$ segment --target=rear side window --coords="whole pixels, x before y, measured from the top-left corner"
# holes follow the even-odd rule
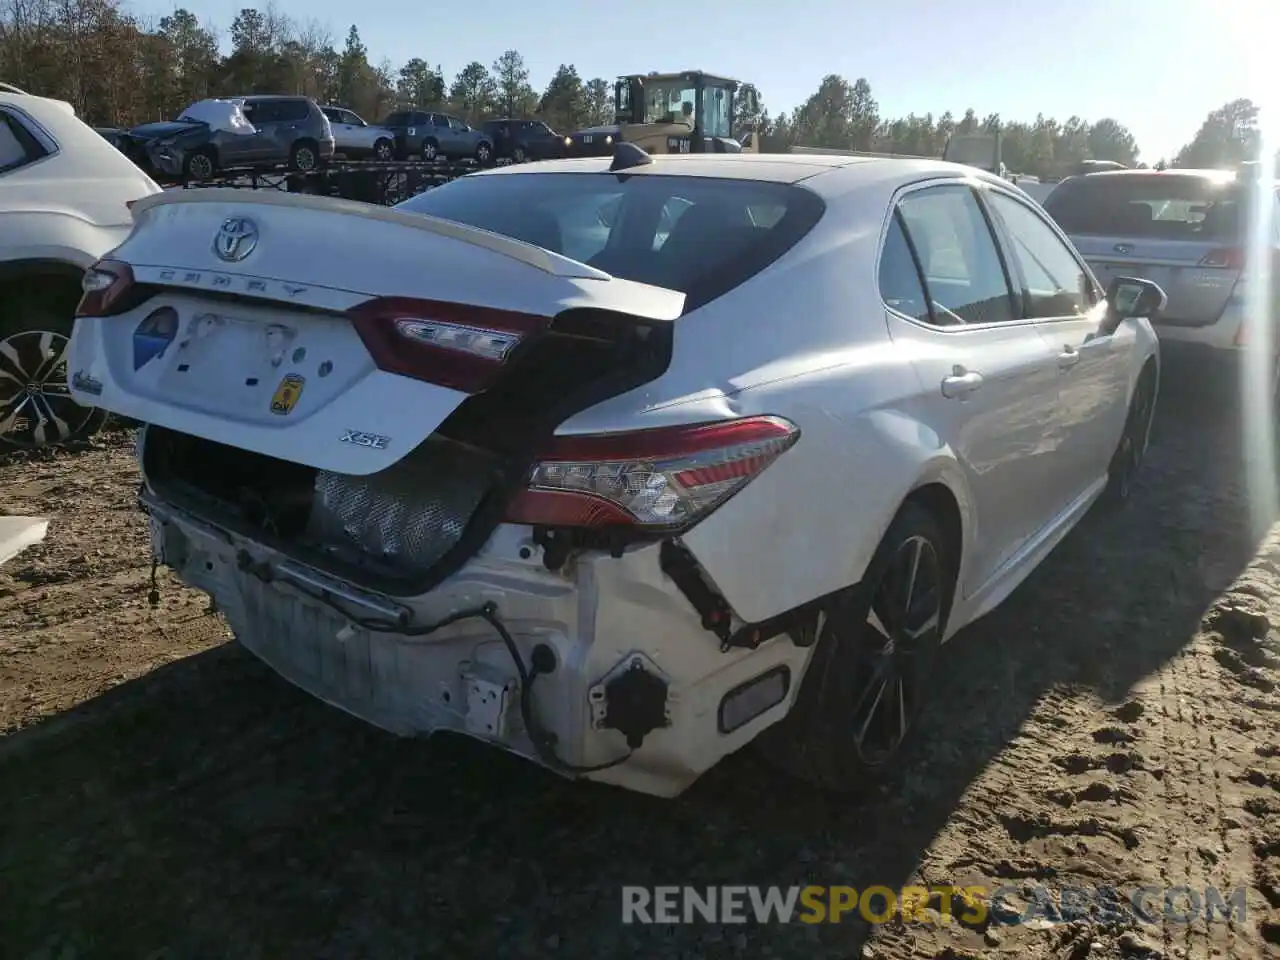
[[[35,137],[23,125],[18,118],[0,109],[0,174],[19,168],[43,157],[48,153]]]
[[[767,182],[653,175],[618,178],[605,174],[528,174],[463,177],[404,201],[397,209],[453,220],[533,243],[625,279],[685,292],[688,310],[714,299],[763,270],[799,241],[819,221],[826,206],[817,195],[801,187]],[[753,209],[781,212],[762,226],[751,217]]]
[[[903,226],[919,260],[932,310],[933,322],[939,325],[996,323],[1019,319],[1014,313],[1008,280],[990,227],[971,189],[960,185],[946,185],[914,191],[903,197],[898,206]]]
[[[242,110],[251,123],[258,124],[280,121],[278,101],[267,100],[245,101]]]
[[[893,310],[924,322],[931,322],[927,300],[915,261],[902,228],[900,215],[896,211],[891,220],[881,257],[879,271],[879,288],[882,299]]]
[[[1208,177],[1162,173],[1144,174],[1092,175],[1064,181],[1045,200],[1045,209],[1066,233],[1171,240],[1204,240],[1234,242],[1240,237],[1245,223],[1245,192],[1236,181],[1216,181]]]
[[[310,115],[310,105],[306,100],[292,99],[277,101],[277,119],[283,122],[294,122],[307,119]]]
[[[329,120],[333,123],[342,123],[346,122],[341,111],[333,109],[323,109],[322,111]]]

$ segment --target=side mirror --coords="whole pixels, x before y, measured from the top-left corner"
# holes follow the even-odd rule
[[[1103,325],[1105,333],[1109,334],[1115,331],[1126,318],[1156,320],[1167,304],[1167,298],[1160,286],[1149,280],[1133,277],[1117,276],[1111,281],[1107,293],[1107,310]]]

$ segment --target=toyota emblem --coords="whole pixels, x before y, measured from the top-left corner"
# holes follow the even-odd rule
[[[1114,251],[1122,255],[1127,255],[1131,253],[1133,248],[1130,244],[1120,243],[1116,243],[1113,248]]]
[[[256,246],[259,234],[255,222],[246,218],[227,218],[222,224],[214,240],[213,250],[220,259],[227,262],[238,262],[250,255]]]

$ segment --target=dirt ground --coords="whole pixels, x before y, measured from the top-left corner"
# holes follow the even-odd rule
[[[259,958],[554,957],[1055,958],[1280,956],[1280,639],[1280,539],[1250,532],[1236,416],[1227,397],[1164,398],[1138,501],[1118,516],[1091,516],[1002,608],[960,636],[914,755],[899,776],[855,799],[834,800],[777,777],[745,752],[728,760],[674,802],[563,780],[466,740],[399,741],[299,694],[234,645],[204,599],[160,574],[160,607],[148,606],[149,555],[128,434],[107,437],[90,450],[0,467],[0,511],[52,515],[49,539],[0,570],[0,941],[2,957]],[[1246,916],[1207,924],[1041,915],[1028,924],[899,923],[622,926],[621,885],[961,884],[1014,887],[1013,910],[1034,900],[1036,888],[1153,886],[1246,891]]]

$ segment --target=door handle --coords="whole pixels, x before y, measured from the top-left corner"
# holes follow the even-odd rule
[[[1059,368],[1063,370],[1069,369],[1075,366],[1080,360],[1080,352],[1068,345],[1064,345],[1063,351],[1058,356]]]
[[[981,386],[984,380],[983,376],[975,371],[966,371],[962,366],[955,366],[952,375],[941,380],[941,389],[943,396],[948,398],[964,400]]]

